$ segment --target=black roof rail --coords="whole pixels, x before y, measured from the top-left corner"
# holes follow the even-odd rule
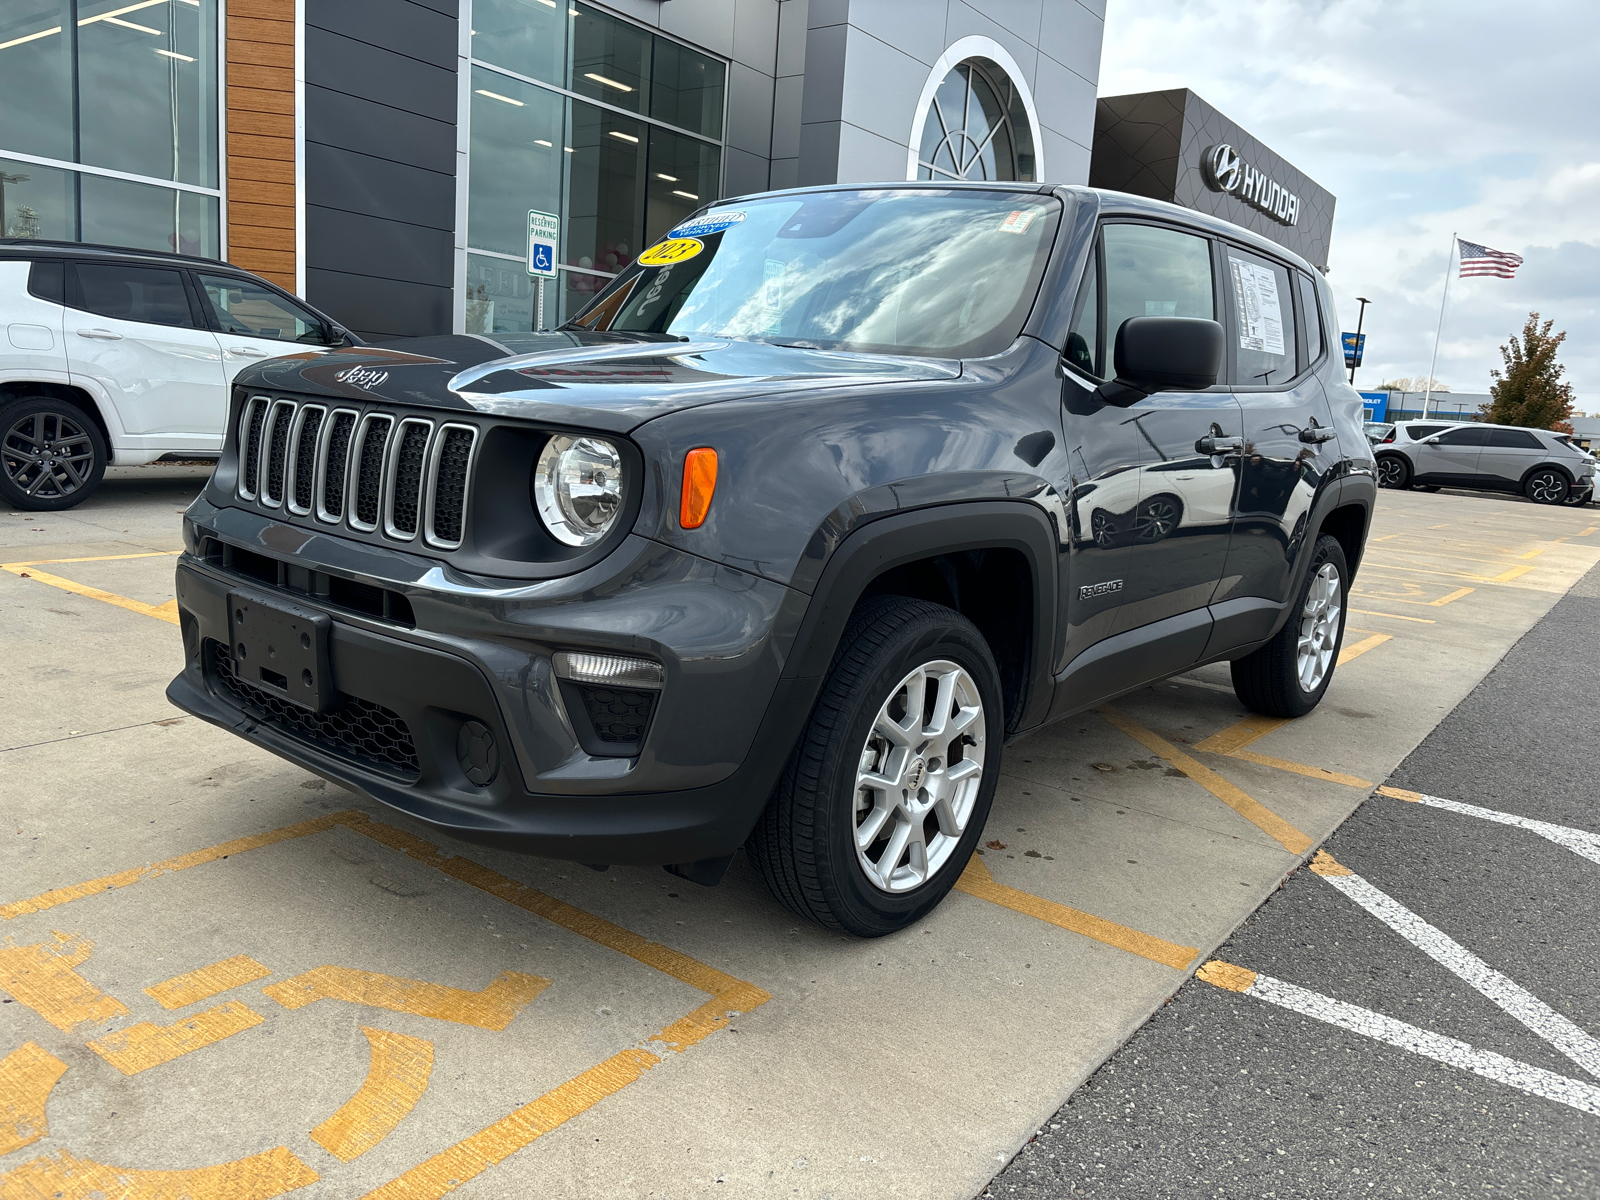
[[[171,251],[154,250],[105,244],[51,239],[38,239],[15,237],[0,237],[0,249],[13,248],[41,249],[54,252],[71,253],[101,253],[157,259],[175,260],[183,263],[233,267],[242,270],[226,260]]]

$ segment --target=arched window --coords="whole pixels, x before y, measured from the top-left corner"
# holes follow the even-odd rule
[[[916,144],[916,178],[927,180],[949,179],[1034,181],[1037,177],[1034,135],[1027,98],[1009,73],[999,63],[977,55],[954,64],[932,93]]]

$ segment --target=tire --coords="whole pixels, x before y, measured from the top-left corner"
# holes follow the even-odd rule
[[[1536,503],[1555,505],[1563,504],[1570,490],[1570,484],[1565,474],[1554,468],[1547,467],[1534,470],[1524,482],[1524,494]]]
[[[865,938],[887,935],[915,923],[936,906],[952,888],[977,845],[993,800],[1004,730],[998,671],[986,641],[966,618],[946,607],[902,597],[877,597],[861,605],[852,616],[807,725],[747,845],[749,857],[774,897],[793,912],[827,927]],[[968,718],[948,743],[929,733],[935,722],[925,714],[914,721],[903,705],[931,673],[940,683],[929,706],[950,705],[944,727],[950,735],[949,710]],[[858,851],[858,830],[875,821],[873,841]],[[878,789],[863,783],[864,776],[894,782]],[[890,723],[903,731],[892,740],[883,733]],[[962,767],[952,780],[952,761],[978,766]]]
[[[31,511],[58,511],[70,508],[85,500],[101,483],[108,458],[105,440],[94,422],[78,405],[37,395],[17,400],[0,408],[0,496],[10,508]]]
[[[1567,506],[1586,506],[1593,500],[1593,489],[1587,492],[1570,491],[1563,503]]]
[[[1380,487],[1403,489],[1409,487],[1412,475],[1410,464],[1403,456],[1397,454],[1379,455],[1377,461],[1378,482]]]
[[[1327,534],[1317,538],[1307,576],[1299,591],[1292,614],[1280,631],[1266,645],[1231,664],[1234,689],[1240,702],[1257,713],[1280,718],[1296,718],[1311,712],[1324,696],[1335,671],[1344,628],[1348,590],[1348,567],[1340,542]],[[1311,658],[1318,671],[1307,671],[1307,658]],[[1308,641],[1306,658],[1302,656],[1302,637]]]

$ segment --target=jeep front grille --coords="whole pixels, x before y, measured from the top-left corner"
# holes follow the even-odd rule
[[[241,410],[238,431],[240,465],[238,491],[240,499],[307,519],[401,542],[420,539],[436,549],[455,550],[463,541],[468,494],[481,430],[475,425],[452,421],[439,425],[426,417],[383,413],[259,395],[250,397]]]

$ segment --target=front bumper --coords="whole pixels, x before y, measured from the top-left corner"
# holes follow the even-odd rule
[[[763,807],[814,696],[818,681],[781,679],[783,634],[803,612],[803,598],[787,589],[637,538],[608,582],[556,580],[504,590],[444,577],[438,563],[391,553],[380,577],[366,549],[332,537],[283,539],[281,525],[237,510],[215,510],[190,532],[191,551],[179,560],[176,589],[187,662],[167,691],[174,704],[292,762],[460,838],[543,856],[593,863],[678,864],[726,856],[742,843]],[[330,609],[329,667],[345,703],[324,719],[232,676],[228,595],[240,592],[305,606],[316,598],[231,571],[192,552],[206,535],[273,556],[296,570],[347,570],[341,552],[364,556],[362,582],[406,597],[415,616],[415,628]],[[663,662],[667,676],[642,749],[632,758],[590,756],[580,745],[550,666],[557,648],[645,652]]]

